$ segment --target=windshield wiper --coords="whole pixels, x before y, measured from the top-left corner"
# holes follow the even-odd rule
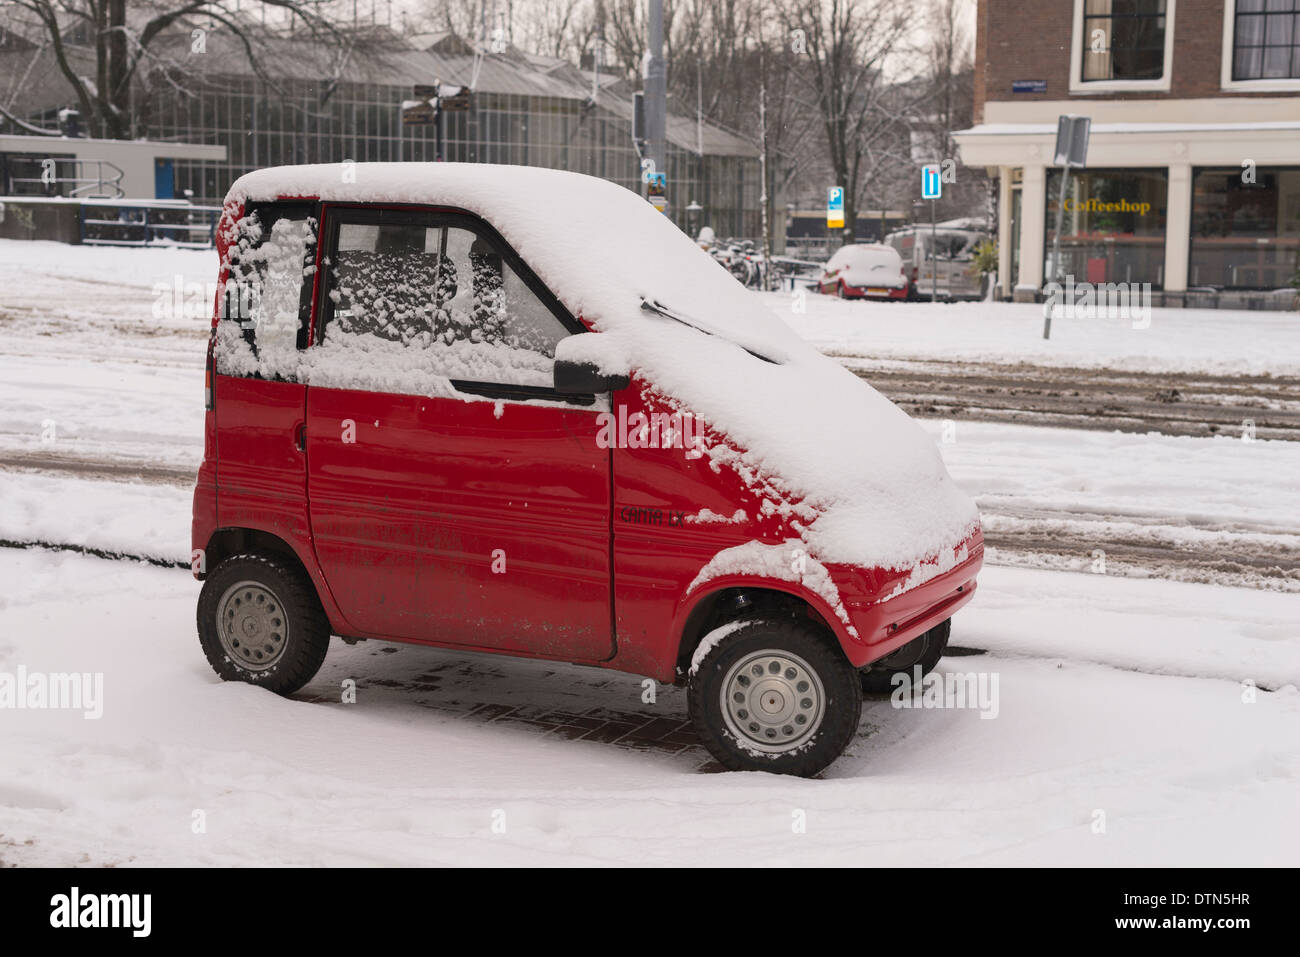
[[[691,319],[686,318],[655,300],[642,297],[641,309],[672,320],[704,334],[723,339],[739,347],[752,356],[770,364],[779,364],[776,360],[767,356],[754,351],[718,332],[708,328]]]

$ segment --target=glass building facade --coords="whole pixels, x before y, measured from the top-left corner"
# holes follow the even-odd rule
[[[259,70],[254,69],[238,39],[202,20],[156,39],[132,93],[139,137],[154,141],[225,146],[228,158],[223,162],[176,159],[156,198],[191,198],[196,204],[219,205],[233,181],[245,172],[272,165],[359,161],[434,161],[438,152],[433,125],[402,125],[402,102],[416,99],[415,86],[473,85],[471,109],[443,114],[443,160],[528,165],[570,170],[601,177],[642,193],[641,159],[632,138],[633,99],[627,83],[585,73],[564,61],[510,51],[477,56],[465,42],[449,34],[409,39],[379,28],[323,46],[304,35],[257,29]],[[682,228],[712,226],[718,236],[756,237],[760,232],[758,150],[751,141],[689,116],[669,114],[666,150],[668,213]],[[10,109],[45,129],[55,129],[61,108],[77,106],[72,90],[61,78],[50,52],[30,47],[24,52],[0,49],[0,82],[17,91]],[[95,69],[92,49],[73,46],[68,55],[89,74]],[[190,26],[207,28],[201,50],[194,48]],[[686,212],[693,202],[703,211]],[[27,82],[34,75],[49,82]]]
[[[190,195],[196,203],[218,204],[235,178],[250,170],[273,165],[357,161],[434,161],[437,149],[434,125],[403,126],[399,104],[414,97],[413,82],[467,83],[474,65],[472,56],[432,59],[422,71],[419,52],[406,52],[392,78],[383,76],[382,64],[363,78],[344,78],[323,98],[320,79],[277,79],[270,83],[255,75],[210,73],[183,93],[164,89],[155,93],[146,111],[146,138],[226,145],[229,156],[224,163],[176,161],[175,195]],[[632,98],[603,89],[591,103],[589,81],[571,67],[567,84],[553,74],[540,75],[536,93],[528,90],[527,64],[511,63],[510,89],[493,89],[491,70],[475,88],[470,111],[444,113],[442,157],[448,161],[530,165],[569,170],[605,178],[640,192],[640,158],[631,137]],[[711,225],[719,236],[757,236],[760,230],[757,149],[727,132],[671,118],[667,155],[669,215],[683,227]],[[704,208],[688,224],[686,207],[693,201]],[[682,135],[673,138],[674,122]]]

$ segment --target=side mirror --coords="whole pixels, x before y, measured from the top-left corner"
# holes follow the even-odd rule
[[[610,375],[602,374],[595,363],[557,359],[554,366],[554,387],[557,392],[568,395],[586,395],[610,392],[626,388],[630,385],[630,378],[626,375]]]

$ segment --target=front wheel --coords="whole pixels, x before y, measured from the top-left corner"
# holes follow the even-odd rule
[[[860,718],[862,695],[857,673],[838,647],[819,629],[796,620],[755,620],[727,623],[706,636],[692,666],[687,698],[693,723],[705,746],[720,763],[731,770],[757,770],[812,777],[834,761],[853,738]]]
[[[946,650],[951,629],[951,619],[948,619],[860,671],[862,690],[868,694],[888,694],[897,687],[896,675],[905,674],[909,681],[914,681],[916,676],[915,668],[919,665],[922,678],[934,669]]]
[[[197,622],[201,646],[212,668],[224,680],[258,684],[284,696],[298,690],[313,678],[325,659],[331,630],[310,580],[299,568],[277,556],[245,552],[223,560],[205,580],[198,603]]]

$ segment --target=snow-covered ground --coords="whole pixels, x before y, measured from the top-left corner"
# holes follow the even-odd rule
[[[185,572],[48,552],[0,550],[0,579],[10,583],[0,604],[0,670],[102,672],[102,718],[71,711],[8,711],[0,741],[0,863],[21,865],[278,864],[367,865],[488,864],[871,864],[1284,865],[1300,854],[1293,814],[1300,773],[1300,661],[1294,597],[1178,583],[1101,580],[1090,576],[996,568],[984,574],[978,599],[957,617],[953,639],[989,654],[944,659],[941,672],[997,675],[996,710],[900,709],[884,698],[867,701],[857,740],[820,781],[702,771],[708,756],[694,746],[672,753],[567,737],[525,720],[552,711],[684,720],[683,694],[660,687],[654,705],[643,704],[639,678],[591,669],[399,646],[334,644],[321,675],[292,700],[215,679],[199,651],[192,618],[197,586]],[[356,703],[341,703],[343,682],[356,681]],[[1247,681],[1278,691],[1252,693]]]
[[[215,680],[198,649],[193,617],[198,586],[187,572],[36,549],[0,548],[0,670],[103,672],[105,713],[98,721],[59,711],[0,711],[0,863],[894,863],[1275,864],[1296,860],[1300,653],[1300,443],[1149,435],[979,422],[927,420],[952,474],[980,503],[992,548],[977,599],[957,617],[953,643],[987,653],[943,660],[941,671],[997,673],[1000,696],[996,720],[972,710],[894,709],[887,699],[867,702],[858,740],[819,782],[703,772],[704,751],[643,749],[542,731],[515,714],[604,714],[613,726],[632,717],[685,719],[681,693],[661,688],[656,705],[642,705],[639,678],[593,670],[392,645],[335,643],[322,674],[292,702]],[[85,248],[0,240],[0,541],[74,545],[180,563],[189,557],[190,480],[201,453],[203,348],[216,258],[209,252]],[[1293,375],[1300,371],[1300,316],[1276,313],[1157,310],[1147,330],[1117,320],[1055,321],[1051,343],[1041,341],[1041,308],[1003,305],[846,304],[810,295],[801,314],[774,300],[782,315],[823,350],[850,356]],[[1214,580],[1263,586],[1249,589],[1116,575],[1182,577],[1170,556],[1202,561]],[[357,704],[339,703],[341,681],[357,681]],[[1106,575],[1047,569],[1095,570],[1098,550],[1107,553]],[[206,812],[206,834],[192,832],[195,810]],[[807,833],[791,829],[802,810]]]

